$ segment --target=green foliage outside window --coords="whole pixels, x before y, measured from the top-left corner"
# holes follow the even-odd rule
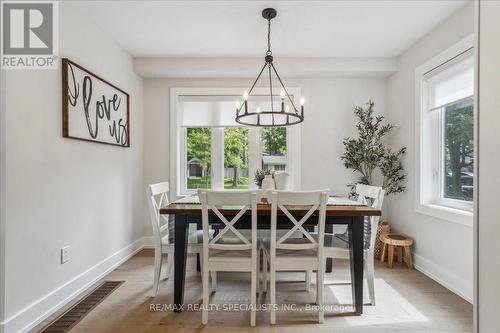
[[[248,173],[249,154],[248,139],[248,129],[246,128],[233,127],[233,128],[224,128],[224,168],[232,168],[233,170],[232,180],[228,183],[225,179],[224,189],[233,188],[241,188],[248,187],[248,175],[245,177],[241,176],[242,169],[246,169]]]
[[[465,100],[454,103],[444,108],[444,173],[445,175],[443,196],[446,198],[469,201],[473,201],[473,159],[474,151],[473,130],[474,126],[473,111],[473,97]]]
[[[187,158],[188,170],[191,168],[196,171],[196,175],[188,177],[187,182],[187,189],[207,188],[211,188],[211,177],[210,173],[211,163],[211,128],[187,128]]]
[[[286,155],[286,127],[278,127],[276,128],[263,128],[261,131],[261,138],[263,145],[263,153],[268,155],[275,156],[281,156]]]

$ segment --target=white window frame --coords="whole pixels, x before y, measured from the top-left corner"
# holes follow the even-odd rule
[[[435,110],[429,114],[426,97],[426,85],[423,78],[425,74],[450,60],[474,47],[474,37],[470,35],[415,69],[415,190],[415,212],[435,217],[442,220],[453,222],[472,227],[473,223],[473,203],[453,199],[443,198],[442,178],[443,162],[443,132],[442,110]]]
[[[190,190],[186,189],[186,163],[185,159],[186,149],[186,128],[181,127],[181,119],[178,115],[180,96],[235,96],[235,100],[241,97],[241,93],[245,88],[170,88],[170,192],[177,197],[181,197],[196,193],[196,190]],[[291,189],[300,189],[301,183],[301,124],[287,127],[287,171],[291,177]],[[256,188],[252,180],[253,175],[260,166],[261,155],[260,129],[256,127],[247,127],[249,130],[249,149],[252,154],[249,158],[249,188]],[[223,149],[212,149],[211,162],[212,188],[222,190],[219,185],[223,183],[223,169],[224,160]],[[212,127],[212,144],[223,145],[224,135],[224,127]],[[289,93],[297,99],[301,94],[300,88],[288,88]],[[270,91],[265,88],[255,88],[252,94],[259,95],[264,95]]]

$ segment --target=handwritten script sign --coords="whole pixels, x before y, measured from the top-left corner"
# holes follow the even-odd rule
[[[130,146],[129,125],[129,95],[125,92],[73,62],[65,58],[62,61],[63,123],[63,133],[64,137],[128,147]]]

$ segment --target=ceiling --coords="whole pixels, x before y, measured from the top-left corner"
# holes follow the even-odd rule
[[[468,2],[467,0],[397,0],[381,1],[375,0],[353,1],[232,1],[77,1],[76,6],[134,57],[244,57],[263,56],[266,49],[266,22],[261,16],[262,8],[275,7],[279,14],[272,24],[272,48],[274,55],[285,57],[391,57],[399,55],[415,42]]]

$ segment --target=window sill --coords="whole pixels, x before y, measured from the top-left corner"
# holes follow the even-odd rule
[[[435,204],[420,204],[416,206],[416,212],[422,214],[434,217],[443,220],[459,224],[470,227],[474,226],[473,225],[473,212],[439,205]]]

